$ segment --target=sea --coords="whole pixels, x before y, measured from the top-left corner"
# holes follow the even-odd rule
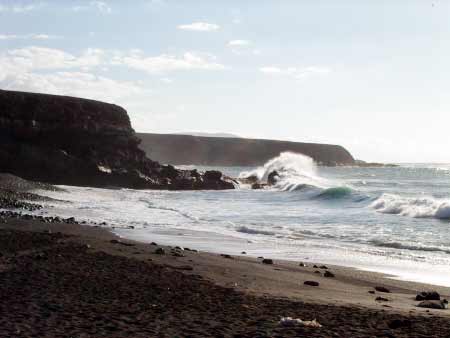
[[[241,167],[195,167],[201,170],[215,169],[235,178],[255,177],[263,184],[274,170],[278,173],[277,184],[254,191],[249,184],[236,184],[236,190],[220,191],[150,191],[123,189],[117,190],[62,186],[63,192],[41,191],[37,192],[59,200],[44,203],[44,209],[35,213],[68,217],[109,228],[121,237],[138,241],[181,246],[212,252],[236,255],[259,256],[303,262],[320,262],[385,273],[386,277],[445,286],[450,286],[450,164],[400,164],[395,167],[317,167],[312,159],[303,155],[286,152],[257,168]],[[190,170],[194,166],[184,166]]]

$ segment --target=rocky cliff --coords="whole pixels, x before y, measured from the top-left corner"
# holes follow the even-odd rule
[[[222,173],[215,172],[199,173],[195,171],[180,171],[171,166],[164,166],[147,158],[144,152],[138,146],[140,141],[135,134],[126,111],[118,106],[95,101],[70,97],[0,90],[0,172],[6,172],[31,180],[36,180],[49,183],[101,187],[119,187],[161,189],[224,189],[233,188],[232,184],[222,180]]]
[[[152,158],[163,163],[204,165],[211,166],[256,166],[264,164],[268,160],[279,155],[282,151],[290,151],[300,153],[312,157],[317,163],[328,166],[345,165],[354,165],[354,157],[343,147],[336,145],[319,144],[255,139],[211,137],[205,137],[182,135],[158,134],[148,134],[138,133],[137,135],[142,141],[140,147]]]

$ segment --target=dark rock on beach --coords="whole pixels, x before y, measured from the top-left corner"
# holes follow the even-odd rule
[[[263,259],[262,262],[263,264],[272,265],[274,264],[273,260],[271,259]]]
[[[123,187],[141,189],[173,189],[182,190],[205,189],[234,189],[234,184],[222,179],[222,173],[215,171],[202,174],[195,171],[179,170],[171,166],[165,166],[149,159],[139,147],[140,140],[136,136],[131,126],[127,112],[119,106],[96,101],[70,97],[0,90],[0,172],[7,172],[30,180],[56,184],[102,187]]]
[[[324,276],[325,277],[330,278],[334,278],[335,276],[335,274],[329,271],[325,271]]]
[[[417,305],[418,307],[434,309],[448,309],[448,301],[444,299],[444,300],[439,301],[437,300],[427,300],[423,301]]]
[[[420,293],[416,296],[416,300],[418,301],[431,300],[440,300],[441,298],[439,293],[435,291],[433,291],[427,292],[425,291]]]
[[[306,281],[305,280],[304,285],[313,286],[315,286],[316,287],[320,285],[320,283],[315,281]]]
[[[376,286],[375,289],[376,291],[384,293],[390,293],[391,291],[385,287],[381,286]]]

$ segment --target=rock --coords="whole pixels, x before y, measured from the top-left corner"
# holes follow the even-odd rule
[[[242,255],[245,255],[248,254],[244,251],[241,252]]]
[[[153,252],[156,254],[161,255],[165,255],[165,250],[162,248],[158,248]]]
[[[158,244],[154,242],[151,242],[150,245],[155,246],[159,245]]]
[[[335,276],[335,274],[329,271],[325,271],[324,276],[325,277],[330,278],[334,278]]]
[[[373,294],[375,294],[375,291],[371,290],[369,290],[368,293]]]
[[[262,262],[263,264],[267,264],[270,265],[274,264],[273,260],[271,259],[263,259]]]
[[[376,286],[375,289],[376,291],[384,293],[390,293],[391,291],[385,287],[381,286]]]
[[[318,268],[322,269],[326,269],[324,270],[328,269],[328,267],[324,265],[322,265]]]
[[[445,300],[427,300],[420,302],[417,306],[422,308],[439,309],[448,309],[448,301],[444,299]]]
[[[228,259],[232,259],[234,258],[230,255],[226,254],[221,254],[220,256]]]
[[[109,241],[111,242],[109,243],[116,244],[122,243],[120,241],[116,239],[113,239]]]
[[[258,182],[254,183],[251,185],[251,189],[256,190],[262,189],[263,187],[264,186],[260,183],[256,183]]]
[[[301,267],[306,267],[306,264],[302,262],[300,262],[299,265]]]
[[[318,270],[314,271],[315,274],[320,274],[322,273]]]
[[[374,300],[378,301],[385,302],[389,301],[389,299],[382,297],[378,297]]]
[[[320,268],[316,265],[313,265],[313,268],[317,268],[315,269]]]
[[[146,157],[145,152],[139,148],[140,141],[132,128],[128,114],[124,109],[116,105],[85,99],[52,95],[0,90],[0,172],[7,172],[31,180],[54,184],[99,187],[121,187],[139,189],[195,190],[202,189],[234,189],[234,184],[223,179],[220,171],[212,171],[202,174],[188,170],[180,170],[170,166],[165,166]],[[186,152],[186,144],[181,151]]]
[[[439,293],[435,291],[430,291],[432,292],[420,292],[416,297],[416,301],[433,300],[441,300],[440,295]]]
[[[179,252],[176,252],[172,253],[172,256],[177,257],[185,257],[185,255],[184,255]]]
[[[315,281],[306,281],[305,280],[304,285],[313,286],[315,286],[316,287],[320,285],[320,283]]]
[[[276,171],[272,171],[268,176],[267,181],[268,185],[275,185],[277,182],[279,178],[279,173]]]

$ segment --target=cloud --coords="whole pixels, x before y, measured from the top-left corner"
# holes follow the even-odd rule
[[[250,43],[250,41],[246,40],[232,40],[228,42],[228,46],[234,46],[232,47],[241,46],[248,46]]]
[[[123,65],[133,69],[144,71],[151,74],[177,71],[200,70],[222,70],[227,68],[224,65],[217,62],[215,56],[208,54],[199,54],[191,52],[186,52],[180,57],[164,54],[158,56],[150,57],[144,56],[142,52],[138,50],[136,50],[124,56],[117,56],[114,58],[112,63],[116,65]]]
[[[196,31],[207,32],[216,31],[220,29],[220,25],[203,22],[193,22],[195,23],[180,25],[176,27],[181,30]]]
[[[279,76],[288,76],[297,79],[308,77],[312,75],[327,74],[331,72],[329,68],[313,66],[306,67],[302,68],[292,67],[282,68],[274,66],[267,66],[259,68],[259,71],[263,73],[268,75]]]
[[[84,5],[73,6],[71,9],[75,12],[78,12],[92,10],[96,10],[104,14],[108,14],[112,13],[112,9],[106,2],[102,1],[90,1],[90,2]]]
[[[41,3],[26,4],[28,5],[22,4],[15,5],[9,6],[0,4],[0,13],[2,12],[19,13],[23,13],[32,11],[44,6],[46,4],[39,2]]]
[[[83,72],[58,72],[50,74],[43,74],[26,72],[22,73],[11,74],[2,80],[0,79],[1,86],[5,89],[38,92],[60,95],[67,95],[111,102],[116,102],[120,99],[136,95],[144,94],[144,90],[134,82],[118,81],[105,77]]]
[[[24,39],[43,40],[55,39],[60,38],[59,36],[44,34],[28,34],[24,35],[6,34],[0,34],[0,40],[11,40]]]
[[[17,69],[18,72],[26,72],[35,70],[56,69],[62,69],[79,68],[85,70],[100,65],[104,56],[105,52],[99,49],[86,49],[81,55],[76,56],[61,50],[42,47],[33,46],[24,48],[10,50],[0,55],[0,69]],[[7,71],[0,73],[0,79],[5,73]]]

